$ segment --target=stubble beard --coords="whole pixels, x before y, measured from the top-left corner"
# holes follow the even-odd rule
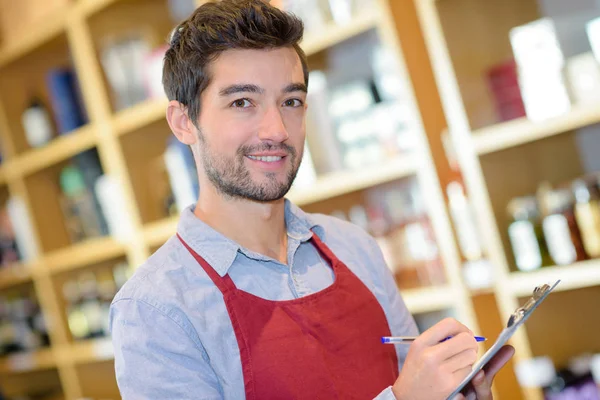
[[[243,146],[238,149],[233,160],[219,155],[213,154],[203,134],[199,130],[198,134],[200,145],[199,151],[201,164],[208,178],[220,194],[227,198],[249,200],[259,202],[269,202],[281,199],[288,193],[297,174],[302,156],[298,157],[296,149],[289,145],[285,144],[274,145],[269,143],[265,143],[257,146]],[[272,151],[281,150],[286,151],[291,167],[284,182],[277,181],[277,173],[269,172],[265,173],[265,178],[260,182],[255,182],[252,178],[249,170],[244,163],[245,157],[249,154],[264,151]]]

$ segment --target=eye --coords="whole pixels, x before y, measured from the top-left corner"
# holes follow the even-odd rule
[[[283,105],[286,107],[292,107],[297,108],[295,107],[300,107],[304,104],[302,100],[295,98],[293,99],[289,99],[285,101],[284,101]]]
[[[252,104],[249,99],[242,98],[244,99],[238,99],[231,103],[231,107],[236,108],[247,108],[251,106],[252,106]]]

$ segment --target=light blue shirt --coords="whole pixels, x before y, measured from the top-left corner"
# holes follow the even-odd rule
[[[239,350],[233,328],[221,293],[202,268],[175,235],[143,264],[118,293],[112,303],[110,317],[117,381],[124,400],[144,399],[193,400],[200,399],[245,399],[244,382]],[[239,289],[269,300],[291,300],[312,294],[332,285],[334,278],[333,271],[309,241],[314,231],[333,252],[373,293],[383,308],[393,335],[400,336],[417,335],[417,328],[398,291],[393,278],[374,239],[355,225],[326,215],[308,214],[286,200],[285,215],[288,238],[287,264],[243,248],[198,219],[190,207],[182,213],[177,232],[189,246],[204,258],[220,276],[228,274]],[[397,346],[400,368],[405,358],[408,346]],[[376,399],[395,399],[389,386]]]

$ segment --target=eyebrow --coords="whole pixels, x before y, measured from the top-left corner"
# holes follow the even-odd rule
[[[264,89],[261,88],[256,85],[252,84],[234,84],[220,90],[219,94],[222,96],[227,96],[238,93],[256,93],[260,94],[264,93]]]
[[[224,97],[239,93],[256,93],[260,94],[264,93],[264,89],[263,89],[256,85],[252,84],[234,84],[224,88],[219,91],[219,95]],[[283,90],[284,93],[301,92],[307,92],[307,86],[303,83],[292,83],[285,87]]]
[[[286,93],[299,92],[297,91],[307,93],[307,86],[303,83],[293,83],[284,88],[283,92]]]

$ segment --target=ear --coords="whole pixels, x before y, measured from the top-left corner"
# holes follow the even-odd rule
[[[197,140],[197,132],[195,127],[188,115],[185,106],[177,101],[173,100],[169,102],[166,114],[167,121],[172,131],[179,141],[187,145],[194,144]]]

